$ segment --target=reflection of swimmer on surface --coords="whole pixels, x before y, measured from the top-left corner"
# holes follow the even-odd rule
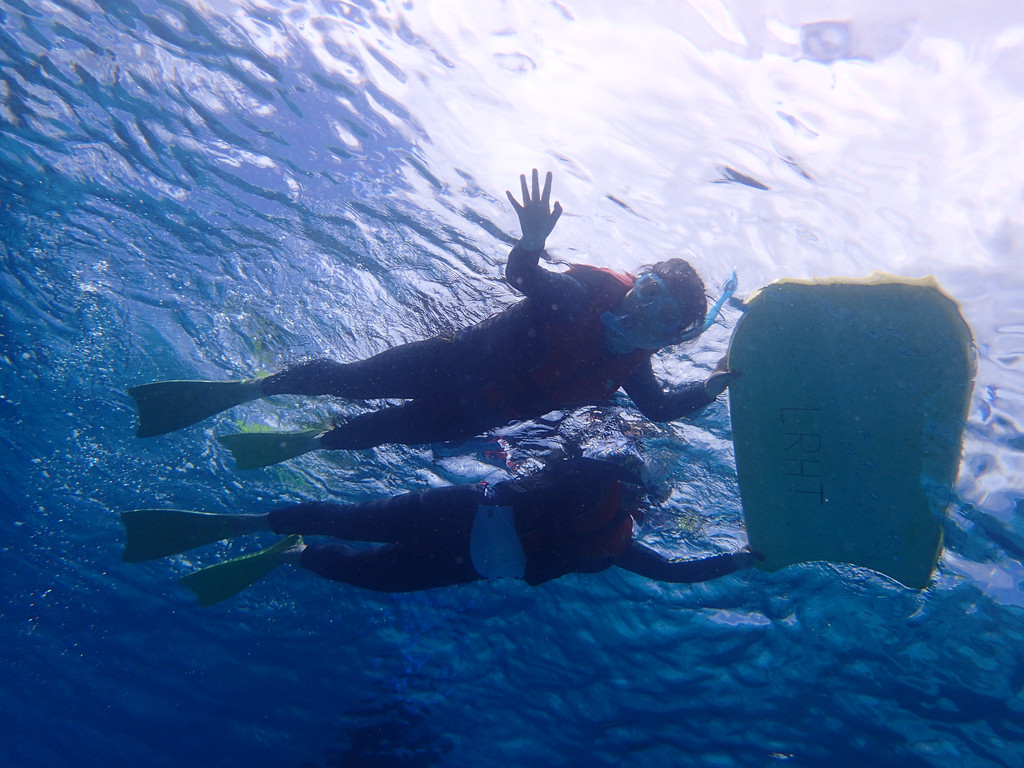
[[[561,274],[540,267],[546,240],[563,211],[558,203],[550,205],[551,173],[541,191],[537,170],[533,170],[532,191],[522,176],[522,205],[508,194],[521,222],[522,237],[509,255],[505,276],[509,284],[527,298],[448,338],[440,337],[398,346],[364,360],[344,364],[324,359],[298,365],[266,378],[232,382],[164,381],[134,387],[129,391],[139,407],[139,436],[157,435],[184,427],[240,403],[277,394],[328,395],[352,399],[406,399],[403,404],[364,413],[331,428],[289,433],[245,433],[223,436],[240,469],[265,466],[318,449],[362,449],[389,443],[419,444],[465,439],[513,421],[535,418],[554,410],[608,402],[621,387],[648,419],[667,422],[693,413],[714,401],[727,386],[729,373],[718,369],[704,381],[691,382],[666,390],[654,375],[650,357],[660,349],[694,339],[710,323],[719,305],[709,313],[702,281],[687,261],[675,257],[644,268],[635,276],[575,264]]]
[[[406,592],[511,576],[534,586],[569,573],[593,573],[617,566],[651,579],[679,583],[706,581],[752,565],[754,556],[745,550],[678,562],[634,540],[634,525],[642,516],[644,489],[640,477],[618,464],[586,457],[558,460],[534,475],[496,483],[441,487],[353,504],[307,502],[276,509],[264,514],[215,514],[176,510],[135,510],[121,514],[127,536],[124,560],[132,562],[163,557],[223,539],[267,531],[289,536],[267,549],[191,573],[181,580],[195,592],[204,606],[233,595],[283,563],[294,563],[327,579],[381,592]],[[341,541],[306,541],[302,536],[327,536]],[[341,542],[373,542],[369,547],[355,548]]]

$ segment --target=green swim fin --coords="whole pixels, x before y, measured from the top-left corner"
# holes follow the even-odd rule
[[[138,509],[121,512],[120,517],[126,533],[126,542],[122,560],[126,562],[137,562],[160,558],[186,551],[207,544],[260,530],[257,520],[264,519],[259,515],[222,514],[173,509]]]
[[[164,434],[188,426],[236,405],[263,397],[260,378],[237,381],[218,381],[174,380],[154,382],[132,387],[127,392],[135,400],[139,415],[139,426],[136,437],[146,437]]]
[[[180,582],[193,591],[198,598],[200,607],[207,607],[223,600],[237,593],[268,574],[278,566],[280,553],[303,542],[301,536],[292,535],[265,549],[204,568],[181,577]]]
[[[218,438],[219,442],[229,449],[235,459],[237,470],[253,469],[272,465],[320,448],[320,437],[326,432],[322,427],[294,432],[251,432],[227,434]]]

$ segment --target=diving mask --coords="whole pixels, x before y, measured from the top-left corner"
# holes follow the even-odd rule
[[[645,271],[636,276],[633,287],[620,305],[620,312],[606,311],[601,316],[601,321],[608,331],[608,339],[611,350],[621,355],[635,349],[659,350],[665,347],[695,339],[713,324],[723,305],[735,293],[738,283],[734,270],[723,286],[723,293],[707,314],[703,322],[686,329],[681,328],[683,320],[683,308],[667,287],[661,277],[652,271]]]

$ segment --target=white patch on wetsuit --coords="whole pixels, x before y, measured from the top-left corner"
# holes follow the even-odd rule
[[[506,506],[492,506],[480,504],[476,511],[471,535],[470,550],[472,564],[481,577],[491,580],[501,578],[524,578],[526,558],[515,528],[513,508]]]

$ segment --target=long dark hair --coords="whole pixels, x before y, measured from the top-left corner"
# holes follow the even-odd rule
[[[689,331],[703,326],[707,312],[707,302],[704,283],[690,264],[681,258],[674,258],[658,262],[648,268],[660,278],[668,289],[677,299],[682,307],[683,319],[680,331],[684,334]]]

